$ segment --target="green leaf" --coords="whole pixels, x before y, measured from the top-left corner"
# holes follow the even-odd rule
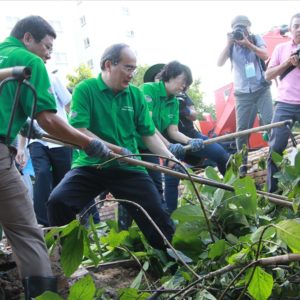
[[[63,237],[67,235],[75,229],[75,228],[80,226],[80,222],[76,219],[76,220],[71,221],[69,224],[64,227],[62,231],[62,235],[61,236]]]
[[[226,248],[226,244],[225,240],[218,240],[218,241],[213,244],[212,244],[208,246],[209,250],[208,257],[212,259],[214,259],[223,255]]]
[[[71,287],[69,297],[68,295],[68,300],[93,300],[96,289],[93,281],[91,276],[87,275],[78,281]]]
[[[295,169],[297,170],[297,174],[299,177],[300,173],[300,152],[298,148],[298,151],[295,157]]]
[[[185,222],[198,221],[201,219],[203,219],[203,214],[200,206],[198,205],[187,205],[180,207],[173,212],[172,215],[172,219],[178,220],[180,222]]]
[[[237,204],[239,208],[241,208],[242,212],[246,214],[247,215],[253,215],[256,213],[257,209],[257,196],[255,184],[253,179],[248,176],[245,177],[241,179],[237,179],[233,184],[237,198],[236,200],[235,198],[235,204]]]
[[[213,167],[209,166],[205,168],[205,176],[210,179],[221,182],[221,178],[220,180],[218,173]]]
[[[293,253],[299,253],[300,251],[300,223],[295,220],[290,219],[292,220],[288,220],[282,221],[275,225],[277,232],[278,238],[282,240],[291,249]]]
[[[36,300],[63,300],[63,298],[59,296],[59,295],[55,293],[50,291],[47,291],[42,294],[42,295],[35,297]]]
[[[254,243],[259,241],[260,237],[262,232],[266,226],[260,226],[251,236],[251,241]],[[263,239],[264,240],[269,239],[275,234],[276,230],[274,227],[270,227],[264,232]]]
[[[118,299],[121,300],[138,300],[136,299],[142,300],[146,299],[151,295],[148,293],[141,293],[139,294],[137,290],[132,288],[123,288],[125,289],[121,289],[118,291],[119,295]]]
[[[267,300],[271,294],[273,287],[273,277],[262,269],[263,268],[257,267],[256,267],[251,281],[248,287],[248,291],[252,297],[256,300]],[[250,268],[247,272],[245,277],[245,281],[248,282],[252,273],[253,268]]]
[[[108,245],[113,248],[120,246],[123,242],[124,243],[126,239],[129,235],[129,232],[127,231],[116,232],[114,229],[111,229],[111,230],[109,233],[106,237],[101,237],[101,241],[104,243],[110,244]]]
[[[63,240],[63,243],[61,257],[61,262],[63,270],[66,276],[71,276],[77,269],[81,263],[82,262],[83,252],[83,234],[81,234],[80,229],[79,227],[75,227],[72,232],[67,235]]]
[[[275,152],[272,152],[271,155],[273,161],[278,167],[281,162],[282,162],[283,158],[281,155]]]

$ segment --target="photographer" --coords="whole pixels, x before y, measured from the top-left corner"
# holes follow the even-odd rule
[[[264,61],[268,59],[268,55],[264,41],[259,35],[252,35],[250,29],[251,23],[247,16],[238,15],[234,18],[231,24],[233,32],[227,34],[227,43],[220,55],[217,62],[218,66],[223,66],[229,57],[230,58],[234,76],[234,84],[236,105],[235,109],[236,113],[236,131],[240,131],[252,128],[253,124],[255,118],[249,117],[259,112],[262,125],[269,124],[272,117],[272,100],[270,90],[270,83],[265,80],[264,73],[265,66]],[[248,136],[241,136],[236,139],[237,149],[238,151],[242,150],[243,144],[248,144]],[[243,158],[243,163],[240,169],[240,177],[246,176],[247,171],[247,153]]]
[[[279,44],[274,50],[266,73],[267,80],[271,80],[279,76],[281,80],[279,81],[278,90],[278,95],[276,101],[274,114],[272,122],[276,122],[291,119],[295,122],[300,122],[300,68],[300,47],[300,13],[296,13],[291,19],[289,28],[291,35],[291,40],[287,42]],[[274,151],[280,154],[283,152],[287,145],[290,132],[287,127],[280,127],[271,129],[270,141],[269,139],[270,153]],[[272,177],[278,170],[276,166],[273,162],[270,155],[268,160],[268,168],[267,179],[268,189],[271,193],[277,190],[277,179]]]

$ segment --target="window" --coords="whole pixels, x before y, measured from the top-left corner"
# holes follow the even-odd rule
[[[87,62],[88,67],[91,69],[93,69],[94,68],[93,59],[89,59]]]
[[[122,14],[125,16],[129,16],[130,15],[129,8],[127,7],[122,7]]]
[[[90,41],[88,37],[84,39],[84,47],[86,48],[90,47]]]
[[[80,17],[80,24],[82,28],[85,24],[86,26],[86,20],[85,16],[81,16],[83,17]]]
[[[54,52],[53,55],[54,59],[56,64],[65,64],[69,63],[67,61],[67,56],[65,52]]]
[[[126,37],[133,38],[134,36],[134,31],[133,30],[129,30],[127,31],[126,32]]]

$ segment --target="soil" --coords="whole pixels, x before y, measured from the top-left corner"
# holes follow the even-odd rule
[[[118,289],[129,287],[139,272],[139,268],[131,261],[122,261],[111,264],[107,263],[96,268],[79,268],[70,278],[66,278],[63,274],[59,262],[59,250],[56,250],[51,257],[52,267],[54,275],[58,277],[58,291],[61,297],[65,298],[66,300],[69,293],[69,289],[74,283],[85,275],[90,274],[94,280],[96,288],[104,288],[106,299],[118,299]],[[23,299],[23,288],[17,270],[16,266],[13,260],[11,252],[8,247],[8,249],[0,255],[0,300],[16,300]]]

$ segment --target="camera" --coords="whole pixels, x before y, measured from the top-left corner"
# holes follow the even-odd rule
[[[248,34],[247,28],[245,26],[241,25],[236,25],[232,33],[230,34],[232,34],[232,38],[235,40],[242,40],[244,39],[244,35],[247,34]]]

